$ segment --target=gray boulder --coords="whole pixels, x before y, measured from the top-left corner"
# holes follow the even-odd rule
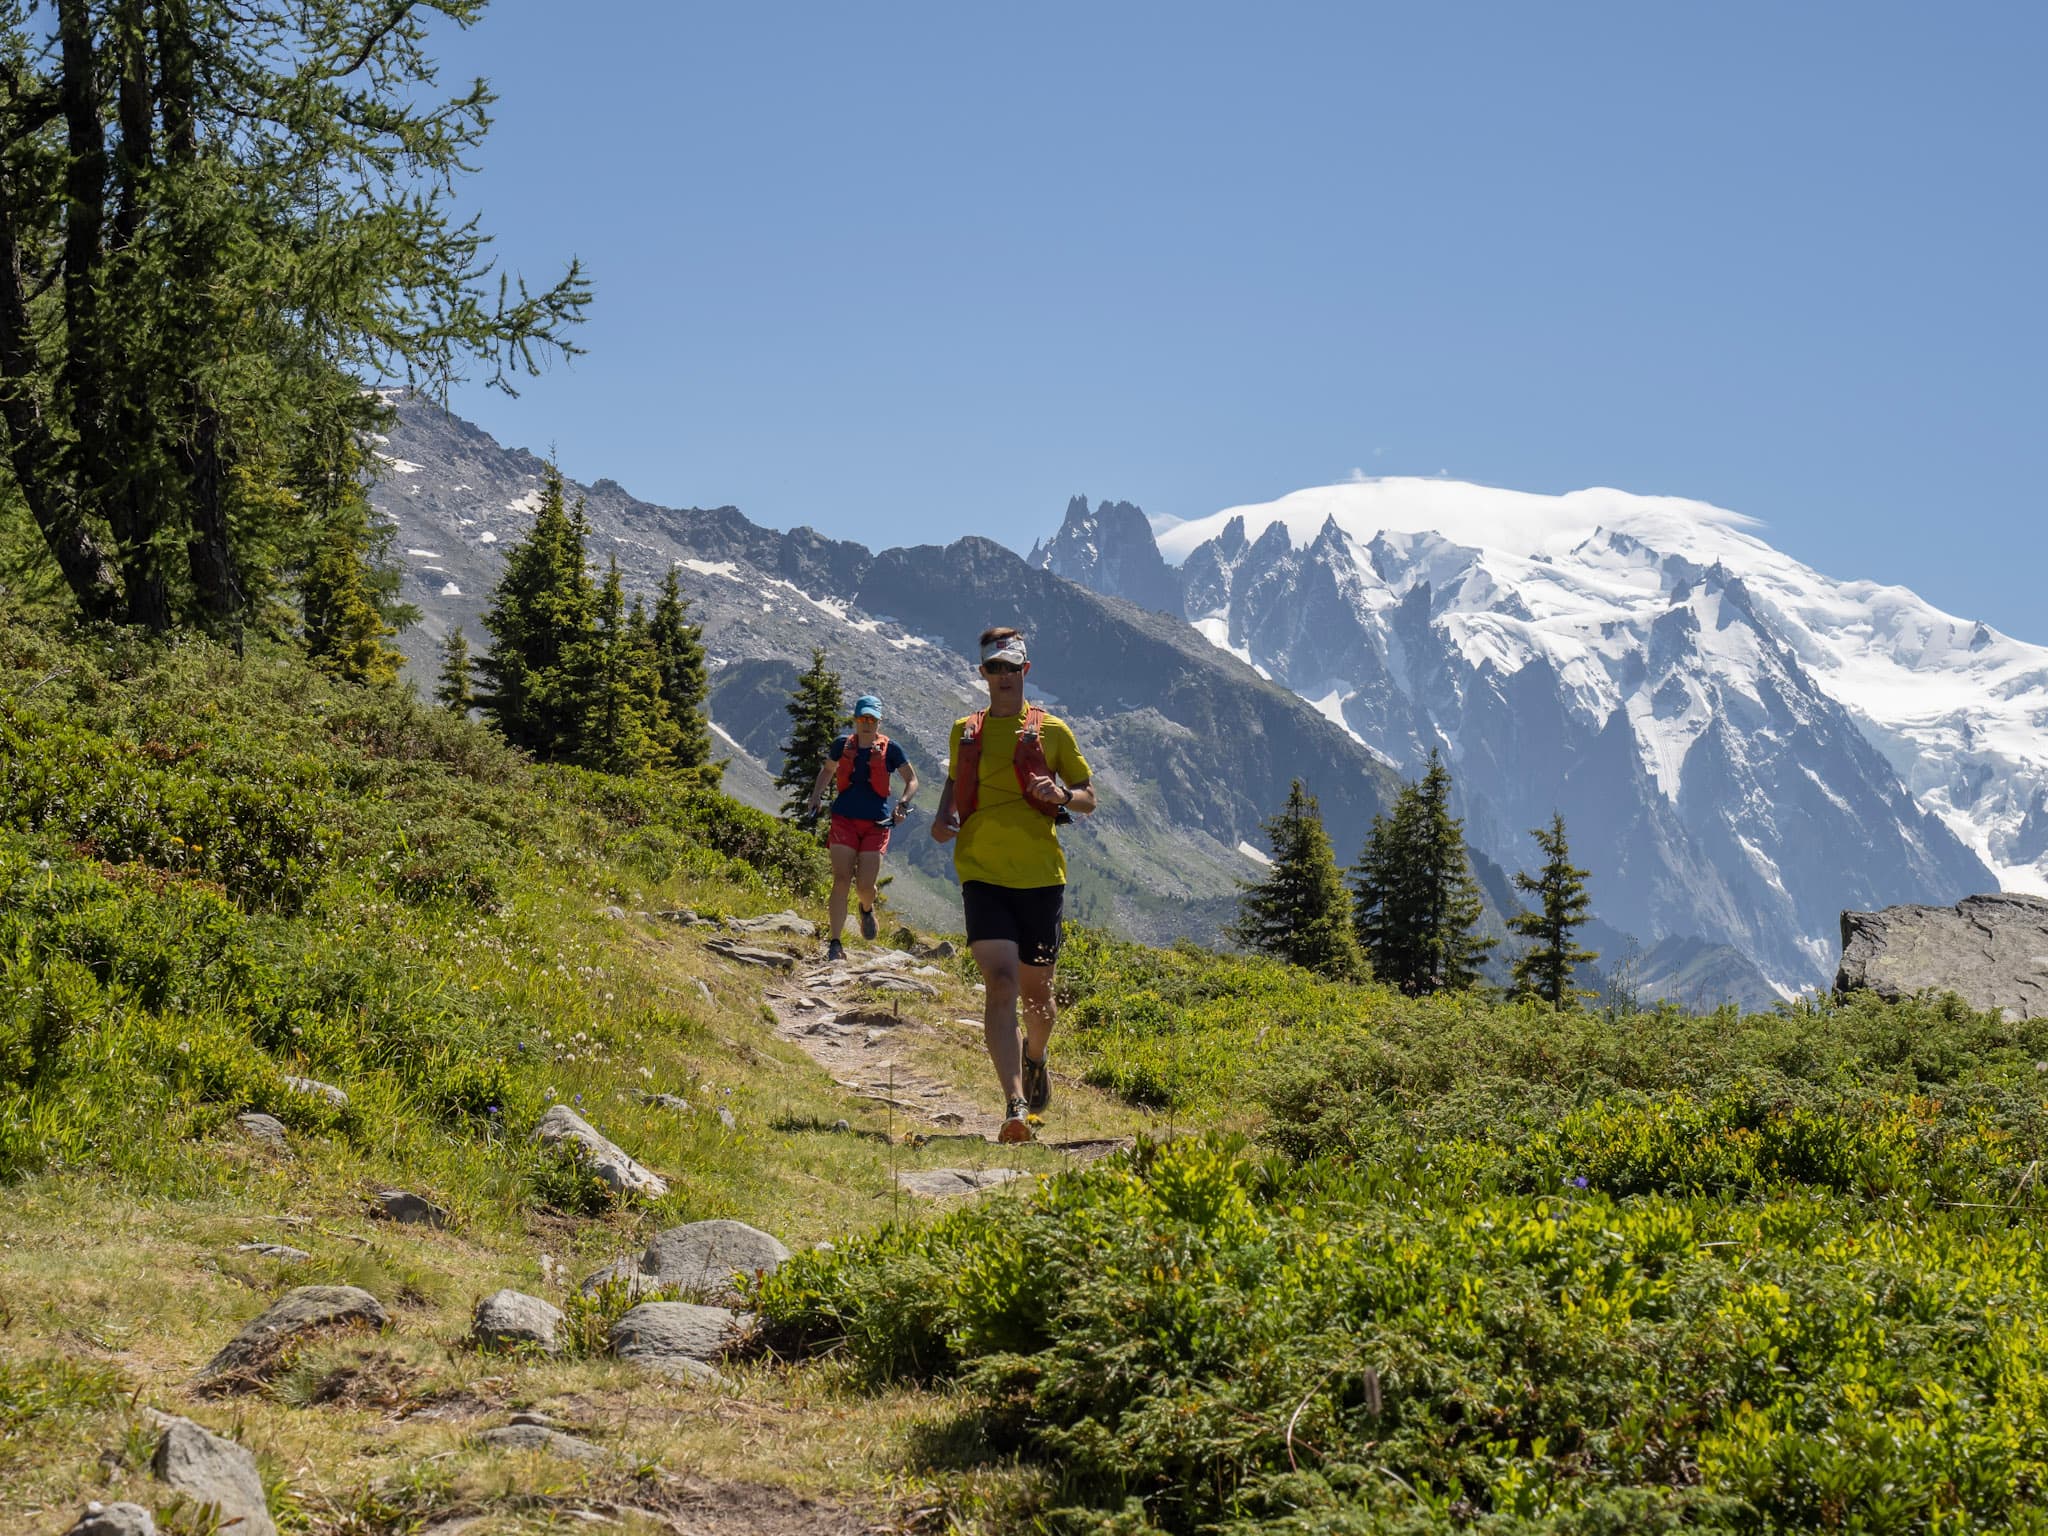
[[[606,1453],[596,1445],[553,1428],[532,1424],[514,1424],[483,1430],[476,1438],[479,1443],[499,1451],[542,1451],[567,1458],[585,1461],[603,1460]]]
[[[309,1078],[288,1075],[281,1078],[284,1085],[294,1092],[323,1099],[337,1108],[346,1108],[349,1101],[345,1092],[337,1087]]]
[[[725,920],[725,928],[747,934],[783,934],[806,938],[816,936],[816,924],[789,910],[777,913],[750,918],[739,918],[728,916]]]
[[[389,1325],[389,1314],[372,1294],[354,1286],[315,1286],[295,1287],[247,1325],[209,1361],[198,1377],[199,1386],[216,1390],[232,1390],[264,1381],[281,1367],[292,1346],[311,1334],[330,1331],[380,1330]]]
[[[646,1302],[628,1311],[613,1326],[608,1337],[613,1355],[657,1373],[703,1380],[717,1379],[708,1362],[719,1357],[754,1323],[751,1315],[719,1307],[680,1302]]]
[[[472,1336],[479,1345],[490,1347],[530,1345],[552,1352],[559,1348],[559,1330],[565,1319],[561,1310],[544,1300],[506,1288],[480,1299],[474,1310]]]
[[[680,1096],[666,1093],[652,1093],[642,1092],[639,1096],[640,1102],[647,1106],[680,1113],[687,1113],[690,1107],[687,1101]]]
[[[1841,921],[1843,950],[1836,980],[1837,992],[1868,989],[1892,1000],[1930,990],[1956,993],[1977,1010],[2000,1010],[2008,1021],[2048,1016],[2048,898],[2001,893],[1967,897],[1952,908],[1902,904],[1873,912],[1843,911]]]
[[[738,1301],[732,1278],[737,1274],[770,1273],[791,1256],[788,1248],[772,1235],[735,1220],[721,1219],[691,1223],[659,1233],[638,1259],[620,1259],[587,1277],[583,1284],[584,1293],[593,1294],[608,1282],[624,1280],[637,1292],[656,1289],[674,1290],[722,1301]]]
[[[216,1435],[189,1419],[157,1414],[156,1419],[162,1433],[152,1461],[154,1475],[172,1489],[201,1505],[212,1506],[219,1525],[230,1529],[238,1536],[277,1536],[277,1528],[269,1512],[256,1459],[248,1448]]]
[[[243,1131],[253,1140],[277,1150],[287,1150],[289,1146],[287,1131],[283,1123],[273,1116],[258,1112],[246,1112],[237,1116],[237,1121]]]
[[[788,953],[745,944],[733,939],[714,939],[706,942],[705,949],[739,963],[772,969],[788,970],[794,968],[795,958]]]
[[[449,1212],[415,1193],[395,1190],[386,1190],[378,1193],[374,1198],[375,1213],[383,1218],[404,1224],[416,1224],[444,1228],[449,1224]]]
[[[666,1181],[638,1163],[566,1105],[556,1104],[541,1118],[533,1137],[545,1145],[569,1148],[593,1174],[620,1193],[658,1198],[669,1191]]]
[[[104,1504],[98,1501],[91,1501],[65,1536],[157,1536],[157,1530],[152,1513],[143,1506],[127,1502]]]

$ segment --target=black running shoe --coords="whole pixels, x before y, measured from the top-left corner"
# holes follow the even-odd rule
[[[859,912],[859,925],[862,937],[870,941],[877,939],[879,930],[877,917],[873,909],[862,907]]]
[[[843,961],[845,957],[845,952],[842,940],[835,938],[829,941],[826,953],[826,961],[831,962]]]
[[[1034,1113],[1041,1113],[1048,1108],[1052,1094],[1047,1061],[1043,1058],[1034,1061],[1026,1052],[1022,1057],[1023,1067],[1023,1083],[1028,1109]]]

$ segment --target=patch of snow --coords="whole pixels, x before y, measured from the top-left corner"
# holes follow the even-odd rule
[[[1254,846],[1250,842],[1241,840],[1236,846],[1238,852],[1261,865],[1270,866],[1273,861],[1267,853]]]
[[[517,514],[536,515],[541,505],[543,493],[538,487],[505,504],[507,510]]]
[[[394,472],[403,475],[411,475],[419,473],[423,466],[417,463],[400,458],[391,457],[378,453],[379,460],[388,468]]]
[[[674,563],[701,575],[722,577],[736,582],[740,580],[736,563],[730,561],[712,562],[695,559],[679,559]]]
[[[440,590],[439,595],[443,597],[458,597],[462,595],[461,591],[456,582],[450,579]]]
[[[488,529],[478,535],[478,542],[481,544],[494,544],[497,540],[497,536]]]
[[[1319,713],[1363,746],[1363,739],[1347,722],[1343,713],[1343,704],[1356,695],[1356,689],[1346,691],[1344,685],[1340,684],[1331,688],[1319,698],[1302,695]]]
[[[443,558],[439,552],[425,549],[408,548],[406,552],[411,557],[430,560]]]

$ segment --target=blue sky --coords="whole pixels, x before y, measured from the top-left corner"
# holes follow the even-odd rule
[[[497,0],[478,29],[443,40],[446,77],[486,74],[503,97],[470,194],[510,267],[540,278],[578,254],[598,287],[580,359],[528,384],[516,401],[465,385],[451,403],[507,442],[557,451],[566,470],[666,504],[735,505],[770,526],[808,525],[878,547],[983,533],[1026,548],[1078,491],[1185,518],[1364,472],[1438,474],[1545,492],[1596,484],[1705,498],[1765,519],[1767,538],[1831,575],[1902,582],[1952,611],[2045,642],[2048,265],[2048,6],[2026,5],[777,5]]]

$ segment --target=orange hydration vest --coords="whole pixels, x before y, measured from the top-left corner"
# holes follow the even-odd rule
[[[869,780],[874,791],[886,800],[890,792],[890,779],[887,763],[889,740],[886,735],[878,733],[869,755]],[[843,793],[852,784],[855,758],[860,749],[857,736],[849,735],[844,738],[836,766],[836,790]]]
[[[959,743],[957,768],[953,786],[952,809],[962,823],[977,809],[981,752],[981,733],[987,712],[984,708],[968,718]],[[1013,753],[1013,765],[1021,792],[1035,775],[1052,775],[1043,747],[1041,728],[1045,715],[1043,708],[1029,706],[1019,730]],[[1046,806],[1026,793],[1023,800],[1049,818],[1058,815],[1061,805]]]

